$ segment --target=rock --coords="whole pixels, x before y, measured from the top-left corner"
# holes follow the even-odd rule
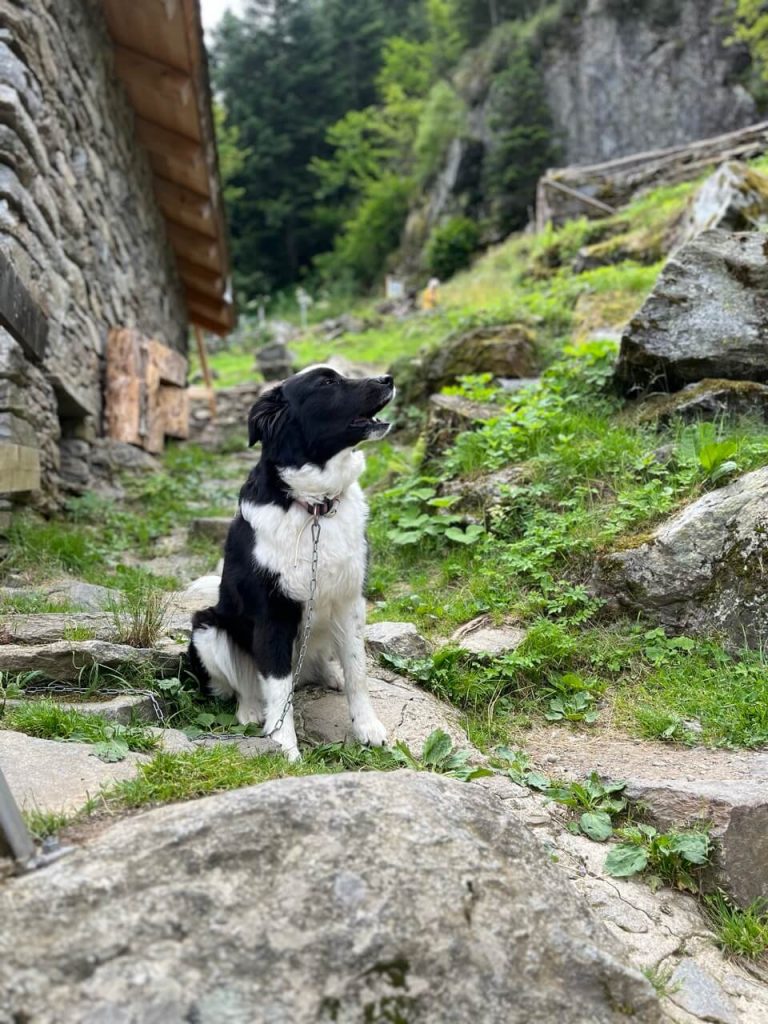
[[[593,918],[533,837],[503,803],[481,788],[425,773],[364,773],[285,779],[149,812],[114,824],[78,851],[46,868],[44,886],[37,875],[10,879],[0,891],[0,1010],[6,1018],[49,1024],[61,1020],[118,1021],[123,1024],[262,1020],[295,1024],[397,1020],[414,1024],[483,1022],[513,1024],[621,1024],[630,1014],[647,1024],[661,1021],[658,1000],[648,981],[622,961],[621,947]]]
[[[720,166],[711,176],[707,178],[691,198],[677,231],[676,245],[680,245],[704,231],[721,228],[731,231],[744,231],[760,229],[768,223],[768,176],[738,161],[728,161]]]
[[[199,517],[192,520],[189,527],[189,533],[191,537],[202,537],[218,545],[223,545],[226,539],[229,528],[232,522],[232,517]]]
[[[479,403],[459,396],[434,394],[430,396],[424,446],[425,459],[436,458],[452,445],[459,433],[477,428],[487,422],[498,417],[502,411],[500,407],[487,403]]]
[[[113,641],[117,633],[117,628],[114,615],[107,613],[37,613],[23,614],[11,612],[4,615],[0,627],[0,643],[37,645],[51,643],[64,639],[69,635],[76,635],[81,639],[92,639]]]
[[[768,385],[747,381],[706,379],[695,384],[691,384],[671,395],[652,395],[642,401],[634,414],[635,422],[654,422],[665,423],[675,418],[688,422],[699,419],[704,420],[720,419],[726,416],[757,416],[768,421]]]
[[[739,905],[746,906],[755,900],[768,898],[768,753],[672,747],[663,743],[647,741],[640,743],[628,739],[570,733],[561,729],[546,728],[533,731],[525,736],[525,750],[541,765],[551,758],[557,766],[546,771],[557,778],[582,779],[594,770],[603,778],[626,782],[626,795],[643,805],[649,818],[662,830],[705,824],[715,842],[713,863],[705,874],[708,885],[722,887]]]
[[[0,763],[12,794],[22,809],[69,813],[79,810],[90,797],[96,796],[102,786],[134,777],[138,765],[147,758],[131,752],[121,761],[110,763],[103,762],[94,755],[94,748],[92,744],[46,740],[7,730],[0,730]],[[3,1001],[0,995],[0,1020],[3,1019]]]
[[[422,353],[418,359],[400,359],[392,366],[391,371],[398,388],[398,402],[401,407],[427,401],[430,395],[455,382],[458,377],[473,374],[489,373],[498,378],[525,378],[533,376],[536,366],[533,333],[521,324],[512,323],[487,327],[480,327],[451,335],[435,347]]]
[[[11,673],[39,672],[44,679],[65,682],[73,682],[79,679],[83,671],[93,667],[117,670],[133,669],[143,666],[150,667],[159,675],[174,675],[178,673],[181,658],[186,648],[184,644],[170,643],[163,649],[143,649],[99,640],[63,641],[38,645],[0,644],[0,671]]]
[[[256,355],[256,366],[266,381],[281,381],[295,372],[294,358],[285,345],[279,341],[274,341],[258,349]]]
[[[403,657],[423,657],[429,654],[429,646],[427,642],[418,632],[415,626],[408,622],[379,622],[366,625],[365,630],[365,642],[368,653],[374,656],[385,654]]]
[[[740,477],[727,486],[708,493],[656,529],[647,541],[638,547],[601,556],[595,565],[591,587],[595,594],[606,599],[612,606],[644,613],[660,623],[679,632],[706,635],[719,632],[735,647],[760,645],[768,634],[768,591],[763,563],[768,547],[766,524],[768,517],[768,466]]]
[[[457,747],[465,749],[469,746],[459,713],[430,694],[403,679],[395,678],[389,681],[369,676],[368,683],[374,708],[378,716],[387,729],[389,744],[402,739],[415,755],[421,752],[424,742],[433,731],[439,728],[448,733]],[[313,688],[299,690],[296,697],[296,726],[300,739],[311,744],[324,743],[353,742],[346,698],[343,693]]]
[[[323,340],[328,341],[333,341],[347,333],[359,333],[365,330],[367,325],[365,321],[349,314],[343,314],[337,317],[324,320],[319,326],[319,331],[322,332]]]
[[[481,656],[496,657],[514,651],[526,639],[527,631],[521,627],[511,624],[492,626],[490,616],[481,616],[458,628],[451,636],[451,642],[470,653]]]
[[[46,598],[52,602],[60,602],[68,604],[85,611],[101,611],[108,610],[113,604],[121,599],[121,593],[117,590],[76,580],[63,580],[36,588],[31,592]]]
[[[741,1018],[731,1000],[723,990],[721,986],[690,957],[685,957],[677,966],[671,976],[667,988],[670,998],[674,1003],[701,1020],[721,1024],[740,1024]]]
[[[148,726],[146,731],[157,737],[160,743],[162,750],[169,753],[185,753],[193,751],[199,744],[193,742],[183,731],[172,728],[165,728],[157,726]]]
[[[37,697],[53,699],[60,708],[86,714],[98,715],[109,721],[125,725],[137,722],[155,723],[163,718],[166,705],[161,698],[149,693],[136,693],[129,690],[122,694],[106,700],[70,701],[58,698],[62,695],[65,699],[68,694],[37,689],[33,685],[25,691],[26,695],[25,700],[7,699],[3,703],[9,707],[17,706],[28,700],[33,700]]]
[[[124,442],[103,438],[94,442],[91,452],[91,468],[104,476],[112,476],[115,472],[126,471],[137,473],[153,473],[158,471],[159,463],[157,457],[133,445]]]
[[[510,492],[526,480],[526,470],[522,467],[513,465],[471,479],[461,478],[441,484],[441,496],[456,496],[460,499],[452,506],[452,510],[461,510],[480,511],[503,502]]]
[[[618,385],[624,393],[652,387],[675,391],[686,384],[709,378],[768,382],[768,363],[765,358],[765,338],[768,331],[768,239],[764,233],[731,233],[721,230],[706,231],[685,245],[667,262],[654,290],[624,331],[615,376]]]

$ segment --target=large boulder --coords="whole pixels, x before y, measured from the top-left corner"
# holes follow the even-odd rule
[[[240,1021],[300,1024],[405,1021],[414,1024],[584,1024],[623,1024],[629,1016],[648,1024],[661,1020],[659,1006],[649,981],[623,962],[621,949],[577,898],[565,876],[503,800],[482,788],[432,775],[400,772],[320,776],[280,780],[186,804],[161,808],[111,825],[86,847],[37,874],[9,880],[0,891],[0,1019],[129,1024]]]
[[[719,229],[705,232],[686,244],[666,265],[653,291],[623,333],[615,381],[625,393],[644,389],[674,390],[707,377],[768,382],[768,361],[765,357],[765,343],[768,332],[768,239],[762,232],[730,233]]]
[[[700,634],[722,633],[734,646],[759,645],[768,635],[768,582],[764,565],[768,548],[768,466],[741,477],[724,488],[709,492],[659,527],[646,542],[637,547],[604,555],[596,563],[592,583],[594,591],[614,606],[645,613],[663,625],[682,632]]]
[[[723,228],[732,231],[758,230],[768,223],[768,176],[738,161],[728,161],[720,166],[697,190],[690,200],[677,231],[676,244],[682,244],[703,231],[718,228]]]
[[[530,378],[537,369],[533,333],[522,324],[512,323],[476,328],[451,335],[415,359],[400,359],[390,368],[398,388],[398,401],[401,406],[427,401],[430,395],[455,382],[461,376],[487,373],[497,378]]]

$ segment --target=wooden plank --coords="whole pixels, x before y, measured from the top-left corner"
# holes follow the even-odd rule
[[[160,368],[156,361],[151,358],[151,342],[146,338],[143,347],[143,404],[139,430],[144,448],[151,453],[158,454],[164,449],[164,434],[159,405],[160,379]]]
[[[229,325],[224,326],[218,321],[212,319],[204,313],[189,310],[189,319],[192,324],[219,336],[224,337],[230,333],[234,324],[234,311],[232,314],[232,319]]]
[[[194,91],[193,81],[189,74],[117,45],[114,52],[116,71],[125,88],[132,106],[138,115],[164,127],[195,140],[201,140],[201,131]]]
[[[48,337],[48,321],[39,306],[23,283],[6,257],[0,252],[0,325],[6,329],[22,347],[27,356],[36,361],[41,361],[46,352]]]
[[[189,435],[189,403],[187,389],[164,385],[159,388],[158,403],[160,417],[165,435],[179,439],[186,439]]]
[[[190,315],[198,314],[218,324],[220,328],[228,328],[232,321],[232,311],[229,305],[186,290],[186,297],[187,309]]]
[[[179,0],[131,0],[130,4],[124,0],[103,0],[106,19],[110,34],[117,43],[183,71],[190,67],[191,62],[187,47],[183,14]]]
[[[213,387],[213,381],[208,362],[206,346],[202,331],[199,325],[195,325],[195,333],[199,359],[206,387],[211,414],[215,419],[217,410],[215,395]]]
[[[180,353],[154,339],[148,341],[150,358],[156,365],[158,369],[160,383],[171,384],[181,388],[185,387],[186,383],[188,364],[187,359]]]
[[[213,213],[213,205],[208,198],[203,198],[199,194],[176,183],[156,177],[154,183],[156,197],[161,210],[168,220],[200,232],[215,239],[218,235]]]
[[[106,355],[105,422],[106,435],[111,439],[140,446],[142,442],[140,427],[142,392],[140,344],[141,336],[136,329],[112,329],[108,335]]]
[[[550,188],[563,193],[576,200],[583,205],[586,205],[606,215],[611,215],[616,212],[615,208],[582,192],[561,183],[553,179],[543,178],[542,182],[545,187]]]
[[[223,277],[218,273],[188,262],[182,257],[177,257],[177,268],[184,284],[191,290],[214,300],[221,300],[226,288],[226,283]]]
[[[0,494],[40,490],[41,484],[40,457],[37,449],[25,446],[0,442]]]
[[[174,250],[182,254],[189,262],[214,271],[219,271],[220,265],[219,248],[216,240],[191,229],[172,223],[167,223],[167,233]]]

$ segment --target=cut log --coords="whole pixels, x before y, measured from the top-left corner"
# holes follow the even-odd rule
[[[158,367],[160,383],[172,384],[180,388],[185,388],[188,364],[186,358],[174,350],[153,339],[149,341],[150,358]]]

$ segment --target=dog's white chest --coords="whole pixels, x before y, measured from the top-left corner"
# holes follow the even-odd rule
[[[319,518],[320,532],[318,546],[317,603],[346,602],[360,595],[364,580],[366,560],[365,525],[368,507],[358,484],[353,484],[339,501],[334,514]],[[279,576],[283,591],[294,600],[305,602],[309,599],[312,559],[312,519],[303,507],[293,504],[287,511],[274,506],[258,506],[245,502],[240,512],[255,530],[254,563],[267,569]]]

